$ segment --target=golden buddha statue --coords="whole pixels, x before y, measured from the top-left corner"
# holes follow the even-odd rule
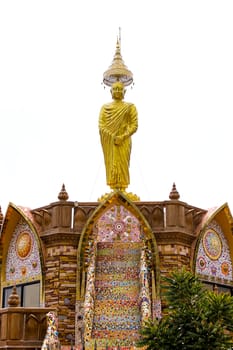
[[[131,135],[136,132],[138,126],[137,111],[135,105],[131,103],[124,102],[125,89],[123,83],[119,81],[112,83],[111,92],[113,101],[104,105],[101,109],[99,119],[99,129],[105,164],[107,185],[113,190],[117,189],[123,191],[127,188],[130,182],[129,169],[131,149]]]
[[[116,50],[111,66],[104,72],[103,79],[103,83],[111,88],[111,92],[113,101],[103,105],[100,112],[99,119],[99,130],[105,163],[106,173],[106,180],[111,189],[116,190],[120,190],[126,194],[125,190],[128,186],[130,182],[129,170],[131,150],[131,137],[136,131],[138,127],[137,110],[134,104],[123,101],[126,91],[125,87],[131,85],[133,82],[133,74],[124,63],[121,55],[120,34],[117,40]],[[127,193],[128,197],[133,200],[139,200],[139,197],[131,193]],[[106,198],[106,195],[102,197],[102,199]]]

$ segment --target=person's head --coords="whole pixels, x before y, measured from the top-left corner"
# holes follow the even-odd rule
[[[125,88],[123,83],[119,81],[116,81],[118,82],[113,83],[111,89],[112,98],[115,100],[122,100],[124,98],[125,92]]]

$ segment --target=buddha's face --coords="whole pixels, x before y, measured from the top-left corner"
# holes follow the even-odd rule
[[[125,91],[124,86],[121,82],[117,82],[113,84],[111,90],[112,98],[116,100],[122,100],[124,97]]]

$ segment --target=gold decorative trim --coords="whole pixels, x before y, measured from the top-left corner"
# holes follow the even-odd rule
[[[203,244],[204,250],[207,256],[212,260],[218,260],[222,253],[222,243],[221,239],[219,235],[214,229],[210,228],[205,231],[203,238]]]
[[[23,260],[24,259],[25,259],[30,255],[32,248],[32,238],[29,232],[27,231],[22,231],[17,238],[16,243],[16,252],[18,257]]]

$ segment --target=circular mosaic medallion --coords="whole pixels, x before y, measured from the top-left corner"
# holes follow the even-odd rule
[[[201,256],[201,257],[198,258],[198,264],[200,269],[203,270],[206,268],[206,262],[205,258]]]
[[[205,252],[209,258],[213,260],[217,260],[220,256],[222,252],[222,243],[220,238],[218,234],[215,230],[211,229],[208,229],[205,233],[203,239],[203,244]]]
[[[114,224],[114,231],[118,233],[126,231],[125,230],[125,225],[123,221],[116,221]]]
[[[30,254],[32,246],[32,240],[30,235],[28,232],[24,231],[25,232],[21,232],[17,239],[16,244],[16,251],[19,258],[24,259]]]
[[[224,275],[227,276],[229,273],[229,268],[230,270],[228,262],[223,262],[221,266],[221,270]]]

